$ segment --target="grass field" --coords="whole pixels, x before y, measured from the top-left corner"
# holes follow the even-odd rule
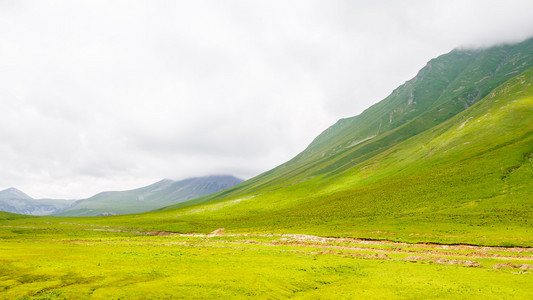
[[[288,297],[332,299],[347,298],[396,298],[413,299],[436,298],[455,298],[530,299],[533,295],[532,276],[533,250],[521,248],[495,248],[422,244],[418,245],[387,242],[372,242],[350,239],[326,239],[307,236],[257,235],[151,235],[127,232],[105,231],[129,229],[95,226],[71,225],[71,229],[60,230],[12,227],[0,227],[0,297],[7,299],[56,299],[203,298],[254,297],[271,299]]]

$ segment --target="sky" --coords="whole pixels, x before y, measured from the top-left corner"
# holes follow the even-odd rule
[[[0,189],[15,187],[35,198],[82,199],[106,190],[124,190],[144,186],[165,178],[178,179],[215,174],[228,174],[248,179],[287,161],[306,148],[313,138],[341,118],[353,116],[386,97],[393,89],[413,77],[431,59],[458,47],[475,48],[521,41],[533,35],[533,0],[363,1],[276,1],[144,1],[130,0],[48,1],[0,0]]]

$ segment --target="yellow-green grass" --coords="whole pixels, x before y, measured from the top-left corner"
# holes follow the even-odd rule
[[[404,253],[376,257],[382,247],[368,245],[365,251],[334,249],[334,244],[318,242],[310,243],[290,243],[284,237],[233,236],[146,236],[124,233],[63,230],[57,232],[33,229],[24,229],[0,228],[0,298],[13,299],[119,299],[212,298],[307,298],[336,299],[340,298],[425,299],[430,298],[465,299],[527,299],[533,297],[532,271],[515,268],[493,269],[495,263],[506,263],[512,260],[494,258],[472,259],[461,256],[461,251],[449,250],[448,259],[468,259],[482,263],[479,268],[435,262],[430,260],[412,260]],[[533,264],[533,257],[526,259],[511,262],[523,264]],[[419,246],[412,251],[423,251],[425,247]]]

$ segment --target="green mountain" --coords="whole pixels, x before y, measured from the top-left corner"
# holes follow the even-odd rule
[[[9,188],[0,192],[0,211],[29,215],[48,215],[53,214],[69,207],[74,201],[55,199],[34,199],[16,188]]]
[[[386,98],[357,116],[340,120],[322,133],[302,152],[290,161],[249,181],[235,189],[235,195],[248,191],[265,188],[270,189],[283,186],[288,183],[306,179],[310,177],[348,169],[414,136],[447,120],[476,103],[487,95],[496,87],[533,66],[533,38],[519,44],[511,45],[503,45],[486,49],[471,50],[465,49],[457,49],[431,60],[416,76],[396,89]]]
[[[148,227],[184,232],[197,231],[207,232],[222,227],[235,231],[308,233],[312,234],[412,240],[440,240],[485,243],[505,242],[532,245],[533,189],[533,38],[522,43],[477,50],[456,50],[432,60],[413,78],[398,88],[389,96],[356,117],[341,120],[318,136],[303,152],[285,164],[225,191],[169,207],[159,212],[143,215],[133,221],[119,218],[115,222],[141,224]],[[160,220],[156,226],[153,218]]]
[[[223,190],[242,182],[243,181],[232,176],[224,176],[212,176],[196,178],[191,178],[179,181],[175,181],[166,179],[145,187],[124,191],[115,191],[103,192],[87,199],[77,201],[70,207],[54,214],[60,216],[99,216],[146,212],[152,210],[193,199]]]

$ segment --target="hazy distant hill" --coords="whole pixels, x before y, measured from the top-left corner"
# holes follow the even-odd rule
[[[103,192],[87,199],[78,200],[46,199],[34,199],[16,188],[9,188],[0,192],[0,211],[28,215],[86,216],[109,215],[145,212],[211,194],[229,188],[242,182],[242,180],[234,177],[221,175],[187,179],[179,181],[166,179],[145,187],[132,190]]]
[[[0,192],[0,211],[10,212],[19,214],[34,215],[49,215],[60,211],[68,207],[74,203],[74,201],[55,199],[34,199],[16,188],[9,188]]]
[[[124,191],[115,191],[103,192],[87,199],[77,201],[69,208],[54,214],[64,216],[90,216],[124,214],[144,212],[179,203],[199,197],[211,194],[234,186],[242,182],[242,180],[231,176],[220,175],[222,176],[213,176],[193,178],[177,181],[166,179],[145,187]]]

